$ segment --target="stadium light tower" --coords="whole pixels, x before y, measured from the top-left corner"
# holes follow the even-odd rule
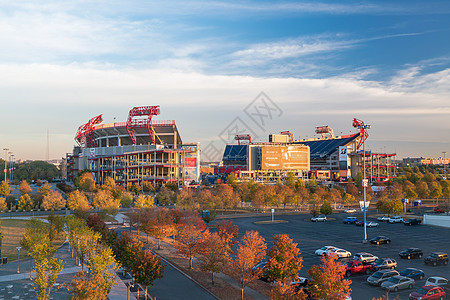
[[[5,166],[4,170],[5,180],[6,182],[7,177],[6,179],[7,175],[7,151],[10,149],[6,148],[3,148],[3,149],[5,152]]]
[[[366,124],[362,121],[357,119],[354,119],[353,126],[356,128],[360,129],[363,149],[363,177],[362,181],[363,191],[363,202],[364,224],[364,236],[363,243],[367,243],[367,225],[366,227],[367,220],[366,187],[368,187],[368,181],[366,178],[365,157],[365,140],[367,139],[368,135],[367,130],[371,128],[371,125]]]

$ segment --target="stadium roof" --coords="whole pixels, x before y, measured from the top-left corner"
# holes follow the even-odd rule
[[[328,139],[322,140],[315,140],[298,142],[294,142],[294,144],[302,144],[306,145],[310,147],[310,158],[311,160],[324,158],[330,155],[337,150],[339,146],[345,146],[349,144],[359,137],[360,133],[355,133],[357,134],[349,135],[339,138]]]

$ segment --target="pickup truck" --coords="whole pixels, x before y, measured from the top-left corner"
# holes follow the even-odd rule
[[[355,217],[346,217],[348,218],[344,219],[343,223],[346,224],[354,224],[357,220],[357,218]]]
[[[368,274],[373,270],[373,266],[370,264],[364,264],[360,261],[354,260],[350,260],[345,263],[346,270],[345,275],[348,277],[355,273],[363,273]]]

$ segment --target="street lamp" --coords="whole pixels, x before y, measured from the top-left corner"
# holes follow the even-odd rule
[[[18,250],[18,264],[17,273],[20,273],[20,268],[19,270],[20,264],[19,258],[20,256],[20,249],[23,247],[19,246],[15,248]]]
[[[7,151],[10,149],[6,148],[3,148],[3,149],[5,152],[5,166],[4,170],[5,180],[6,182],[7,177],[6,179],[7,173]]]
[[[10,173],[10,177],[11,183],[14,179],[13,177],[14,165],[14,161],[15,155],[13,154],[11,154],[11,163],[10,170],[11,168]]]
[[[444,166],[444,174],[445,178],[447,178],[446,171],[446,160],[445,155],[446,157],[446,151],[441,152],[443,153],[444,158],[443,162]]]

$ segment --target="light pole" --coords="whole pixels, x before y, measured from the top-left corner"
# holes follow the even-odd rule
[[[3,149],[5,152],[5,166],[4,170],[5,180],[6,182],[7,177],[6,179],[7,173],[7,151],[10,149],[6,148],[3,148]]]
[[[446,160],[445,155],[446,157],[446,151],[441,152],[443,153],[444,161],[443,159],[444,169],[444,174],[445,178],[447,178],[446,169]]]
[[[10,173],[10,179],[12,183],[14,179],[13,177],[14,163],[14,161],[15,155],[13,154],[11,154],[11,158]]]
[[[17,273],[20,273],[20,268],[19,270],[20,264],[19,258],[20,256],[20,249],[23,248],[19,246],[15,248],[18,250],[18,264]]]

